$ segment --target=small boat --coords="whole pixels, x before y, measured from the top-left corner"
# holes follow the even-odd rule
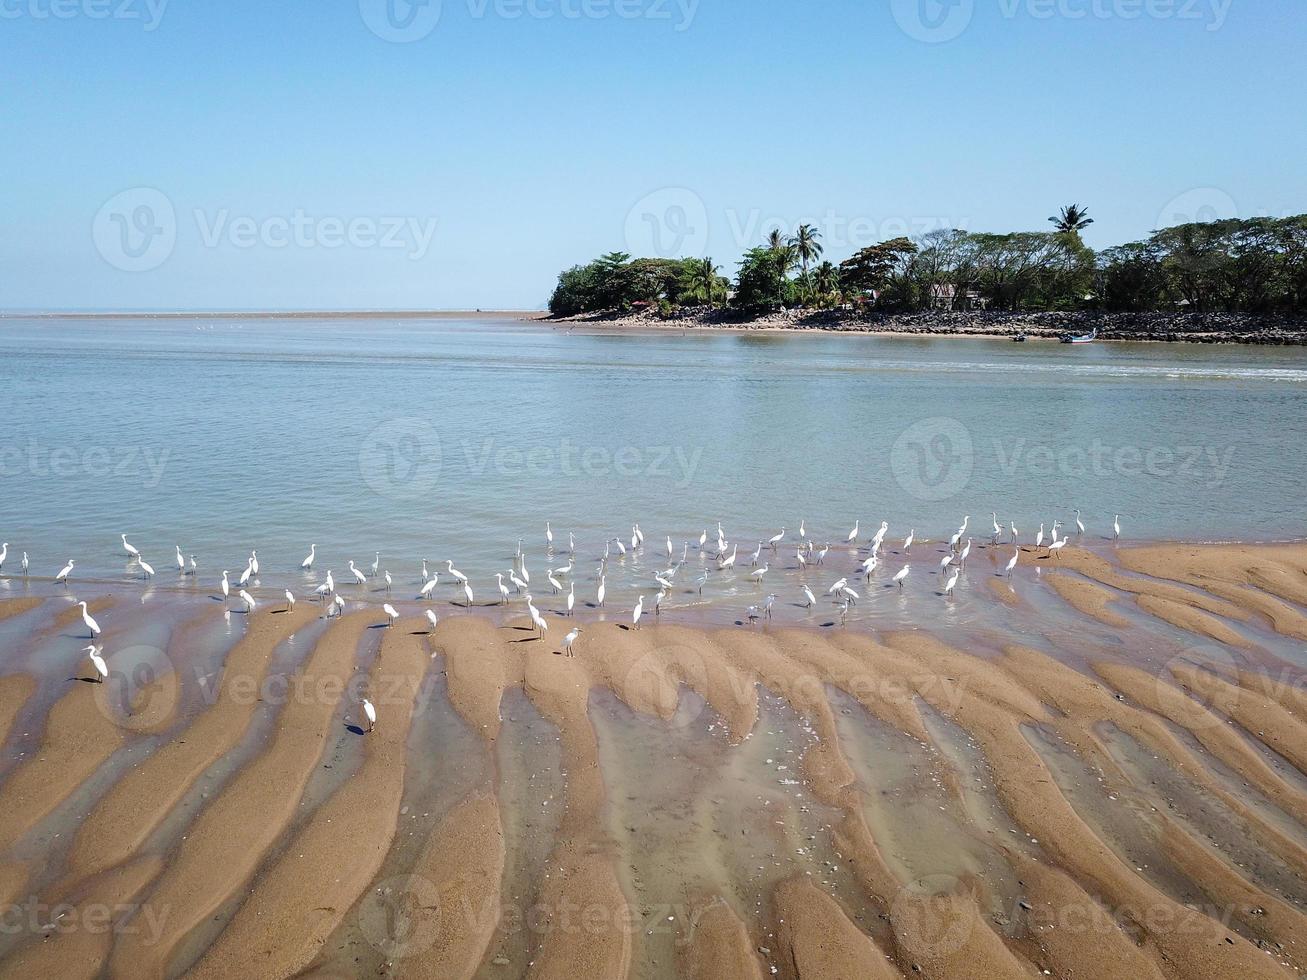
[[[1064,335],[1060,338],[1062,343],[1071,344],[1087,344],[1096,341],[1097,337],[1097,329],[1095,328],[1089,334],[1081,335]]]

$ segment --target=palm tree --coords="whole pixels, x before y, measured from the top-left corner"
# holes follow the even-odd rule
[[[840,285],[839,271],[835,265],[829,261],[824,261],[814,269],[814,285],[817,292],[823,299],[831,297],[838,292]]]
[[[698,260],[691,260],[688,266],[687,273],[683,285],[687,293],[696,298],[706,298],[710,309],[713,308],[715,295],[719,287],[719,268],[714,265],[711,257]]]
[[[822,254],[823,248],[819,240],[822,234],[809,224],[800,224],[795,235],[789,240],[789,244],[794,248],[802,267],[803,272],[806,276],[809,262]]]
[[[784,237],[779,229],[773,229],[769,234],[767,240],[767,247],[773,251],[779,251],[786,243]]]
[[[1077,203],[1062,208],[1059,216],[1048,218],[1049,222],[1054,224],[1059,233],[1076,233],[1094,223],[1094,219],[1088,217],[1087,209],[1081,208]]]

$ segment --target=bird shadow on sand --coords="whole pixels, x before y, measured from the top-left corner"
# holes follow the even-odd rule
[[[78,676],[74,676],[67,679],[70,682],[78,682],[88,684],[98,684],[102,682],[90,677]]]
[[[509,642],[515,644],[537,642],[541,642],[541,637],[532,636],[530,637],[526,637],[510,640]]]
[[[378,623],[369,626],[368,629],[372,630],[383,629],[387,629],[390,625],[387,623]]]
[[[352,722],[345,722],[344,726],[348,732],[355,735],[362,736],[368,733],[360,726]]]

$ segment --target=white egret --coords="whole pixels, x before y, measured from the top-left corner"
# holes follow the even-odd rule
[[[534,605],[529,595],[527,599],[528,610],[532,624],[542,640],[548,629],[548,625],[544,618],[539,611]]]
[[[697,581],[698,594],[702,596],[703,588],[707,581],[710,574],[705,570],[701,575]]]
[[[1077,508],[1074,512],[1075,514],[1077,530],[1078,535],[1083,536],[1086,530],[1081,517],[1081,511]]]
[[[1056,558],[1060,558],[1060,553],[1064,547],[1068,544],[1069,538],[1061,538],[1063,539],[1052,542],[1049,549],[1050,553]]]
[[[963,532],[959,531],[950,537],[949,546],[950,551],[956,551]]]
[[[334,583],[330,569],[323,584],[319,585],[315,590],[314,594],[320,597],[326,596],[334,591]]]
[[[583,629],[577,625],[563,638],[563,644],[565,655],[569,657],[574,656],[573,650],[573,646]]]
[[[342,596],[336,595],[332,606],[336,611],[337,616],[343,616],[346,606],[346,602]]]
[[[749,623],[751,624],[757,621],[760,617],[759,608],[755,605],[747,607],[746,612],[746,616]]]
[[[74,570],[75,560],[70,559],[66,565],[59,571],[54,580],[56,583],[61,582],[67,587],[68,578]]]
[[[853,528],[849,533],[847,540],[847,543],[851,545],[855,544],[860,532],[860,519],[855,521],[855,524]]]
[[[762,541],[760,540],[757,545],[755,551],[751,557],[750,563],[750,567],[756,567],[761,555],[762,549]]]
[[[943,574],[954,560],[954,556],[950,553],[945,556],[940,562],[940,573]]]
[[[639,545],[643,546],[645,538],[644,534],[638,522],[633,527],[633,529]]]
[[[462,573],[453,566],[452,561],[447,560],[446,563],[449,574],[460,584],[467,582],[467,576]],[[524,574],[523,578],[529,582],[529,577]]]
[[[967,559],[972,549],[972,539],[968,538],[966,546],[963,549],[959,558],[959,564],[964,567]]]
[[[844,588],[847,584],[847,578],[841,578],[831,585],[825,594],[830,595],[834,595]]]
[[[377,717],[377,713],[375,708],[371,701],[365,698],[362,702],[362,707],[368,723],[366,731],[371,733],[375,728]]]
[[[374,561],[371,566],[371,577],[376,579],[380,564],[380,556],[378,551],[375,555]]]
[[[24,551],[21,558],[20,567],[24,577],[27,577],[29,566],[29,561],[28,554]]]
[[[238,594],[239,597],[245,605],[247,613],[252,613],[256,607],[256,603],[253,597],[245,590],[241,589]]]
[[[665,541],[665,546],[667,558],[670,560],[673,554],[673,545],[670,536],[668,535]]]
[[[294,608],[296,601],[294,594],[287,588],[284,593],[287,603],[286,611],[287,613],[291,612]]]
[[[569,585],[569,591],[567,599],[567,615],[570,617],[574,615],[575,597],[575,583],[571,582]]]
[[[1120,516],[1115,514],[1113,524],[1114,540],[1119,540],[1121,535]]]
[[[738,544],[733,547],[732,553],[718,562],[718,566],[719,570],[727,570],[733,568],[736,563],[738,555]]]
[[[316,544],[311,544],[310,552],[301,563],[301,569],[307,571],[311,571],[316,558]]]
[[[253,570],[252,565],[248,564],[246,568],[239,577],[238,584],[241,586],[245,586],[253,575]]]
[[[553,572],[547,572],[547,579],[553,590],[553,594],[558,594],[561,590],[561,583]]]
[[[763,578],[769,569],[769,564],[764,564],[762,568],[756,570],[750,573],[749,577],[756,585],[760,585]]]
[[[806,602],[806,607],[810,609],[815,605],[816,599],[810,588],[806,584],[801,586]]]
[[[530,581],[530,577],[528,569],[527,569],[524,556],[519,557],[518,563],[520,575],[523,581],[529,585]]]
[[[383,575],[385,582],[385,589],[388,594],[391,592],[393,582],[391,574],[387,569]]]
[[[997,545],[1000,536],[1002,531],[1002,526],[997,520],[996,512],[992,512],[992,529],[991,544]]]
[[[0,544],[0,571],[2,571],[4,562],[7,556],[8,547],[8,543],[6,542]]]
[[[192,577],[196,576],[197,568],[194,554],[189,555],[188,570],[188,574]]]
[[[769,594],[765,600],[763,609],[765,617],[770,620],[772,617],[772,609],[777,596],[774,594]]]
[[[861,595],[849,586],[845,585],[839,590],[839,597],[847,602],[856,604]]]
[[[903,549],[905,553],[910,553],[910,549],[915,539],[915,528],[913,528],[903,543]]]
[[[786,533],[786,529],[783,525],[780,532],[769,539],[769,544],[773,552],[775,552],[780,542],[784,539]]]
[[[428,562],[426,558],[422,559],[420,581],[425,582],[429,580],[430,576],[428,569]]]
[[[348,562],[348,568],[350,572],[355,580],[356,584],[361,585],[365,584],[367,580],[367,576],[360,570],[356,566],[351,558]]]
[[[634,608],[632,622],[633,628],[637,630],[640,628],[639,624],[643,613],[644,597],[640,596]]]
[[[508,574],[511,581],[519,594],[523,593],[528,587],[528,583],[519,577],[514,571],[510,570]]]
[[[179,572],[185,573],[185,559],[179,545],[175,545],[176,552],[175,557]]]
[[[1010,578],[1014,570],[1017,566],[1020,558],[1020,550],[1017,549],[1007,564],[1005,571],[1006,577]]]
[[[255,576],[257,576],[259,571],[259,564],[257,556],[257,552],[252,550],[249,562],[249,566]]]
[[[953,593],[958,581],[960,573],[955,570],[948,580],[945,587],[944,592],[945,595],[951,596]]]
[[[904,582],[908,577],[912,567],[906,564],[901,570],[894,575],[892,582],[902,590]]]
[[[705,528],[702,532],[698,542],[699,550],[702,551],[705,549],[707,538],[707,532]]]
[[[425,615],[430,625],[430,628],[428,632],[434,631],[437,627],[439,622],[438,617],[435,612],[430,609],[426,609]]]
[[[546,537],[547,549],[550,552],[554,551],[553,550],[554,535],[550,526],[550,522],[546,522],[545,537]]]
[[[611,539],[611,543],[615,544],[617,547],[619,555],[624,557],[626,553],[626,548],[623,542],[615,537]]]
[[[656,617],[660,617],[661,613],[661,605],[667,594],[667,589],[661,589],[655,594],[654,601],[654,613]]]
[[[806,538],[806,528],[805,521],[801,519],[800,526],[798,531],[800,539]]]
[[[136,559],[139,555],[139,550],[130,544],[127,540],[127,536],[124,532],[121,536],[123,550],[128,554],[130,559]]]
[[[1045,536],[1044,524],[1041,523],[1035,539],[1035,546],[1037,550],[1042,547]]]
[[[93,617],[91,617],[88,611],[88,606],[84,600],[79,603],[83,622],[90,633],[90,638],[93,639],[101,634],[101,629]]]
[[[830,547],[829,543],[821,548],[817,553],[817,556],[815,560],[815,564],[820,565],[824,564],[824,560],[829,551]]]
[[[143,575],[143,578],[148,580],[154,576],[155,572],[154,568],[142,558],[138,557],[137,561]]]
[[[846,599],[840,603],[840,619],[841,625],[846,625],[848,612],[850,604],[850,602]]]
[[[874,536],[872,540],[873,550],[878,550],[883,543],[885,536],[888,532],[889,526],[888,522],[882,521],[879,529]]]
[[[230,592],[229,573],[226,569],[222,573],[221,583],[220,587],[224,598],[224,604],[229,598]]]
[[[91,645],[85,649],[96,673],[96,683],[102,683],[107,679],[108,673],[108,669],[107,664],[95,646]]]
[[[1010,543],[1016,544],[1018,539],[1019,531],[1014,521],[1009,523],[1009,527],[1011,538]]]
[[[384,613],[388,619],[388,628],[393,627],[396,620],[398,619],[399,615],[396,609],[390,603],[384,603],[382,608]]]
[[[800,570],[806,569],[807,562],[806,558],[801,547],[796,550],[796,557]]]
[[[438,575],[434,575],[420,588],[419,598],[427,599],[431,596],[438,585]]]
[[[561,566],[553,570],[556,575],[560,577],[565,577],[571,574],[575,566],[574,560],[570,560],[565,566]]]
[[[474,599],[474,593],[469,583],[465,579],[462,584],[462,587],[465,600],[465,607],[469,608],[472,606]]]
[[[601,576],[598,586],[597,593],[597,604],[600,608],[604,607],[606,591],[606,581],[605,577]]]
[[[503,573],[496,573],[497,587],[501,597],[500,605],[507,604],[509,600],[509,588],[504,584]]]
[[[639,538],[633,525],[630,541],[630,548],[633,552],[639,548],[640,544]]]
[[[569,531],[569,554],[574,555],[575,553],[575,542],[574,533]]]

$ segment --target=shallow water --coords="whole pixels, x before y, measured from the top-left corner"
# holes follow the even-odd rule
[[[302,582],[296,571],[311,542],[319,543],[319,567],[345,579],[347,558],[369,567],[376,551],[407,589],[422,559],[453,559],[487,594],[523,536],[528,555],[544,552],[544,522],[552,520],[560,553],[570,531],[578,538],[578,574],[592,574],[607,536],[629,537],[633,521],[645,529],[649,592],[669,534],[676,552],[720,519],[745,556],[784,525],[792,543],[800,518],[815,539],[842,542],[857,518],[866,537],[885,518],[893,545],[915,526],[919,538],[947,536],[967,512],[980,541],[988,538],[990,510],[1017,521],[1024,536],[1083,507],[1090,539],[1100,540],[1118,511],[1130,539],[1283,538],[1302,534],[1295,501],[1307,475],[1307,447],[1286,438],[1307,414],[1307,350],[1106,343],[1077,348],[976,339],[773,334],[572,332],[530,323],[447,320],[44,320],[0,319],[0,482],[0,539],[11,542],[0,595],[21,590],[18,559],[27,550],[34,574],[49,577],[71,556],[83,576],[131,578],[117,535],[125,530],[158,572],[157,583],[175,582],[174,544],[196,557],[207,589],[225,567],[237,575],[258,548],[265,582]]]

